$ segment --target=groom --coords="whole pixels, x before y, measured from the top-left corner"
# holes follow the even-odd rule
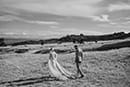
[[[74,46],[75,50],[75,60],[77,71],[77,75],[81,74],[80,75],[80,78],[84,77],[84,76],[81,70],[81,65],[83,57],[83,53],[82,50],[77,46],[79,45],[76,45]]]

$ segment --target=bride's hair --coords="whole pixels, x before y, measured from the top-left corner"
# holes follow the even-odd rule
[[[78,45],[74,45],[74,48],[78,48]]]
[[[54,48],[49,48],[50,51],[54,51]]]

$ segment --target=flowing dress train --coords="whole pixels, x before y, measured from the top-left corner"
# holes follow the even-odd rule
[[[59,79],[64,80],[66,80],[70,78],[73,78],[73,74],[60,65],[57,60],[57,54],[54,52],[50,52],[50,57],[49,58],[48,65],[50,70],[53,75],[54,76]]]

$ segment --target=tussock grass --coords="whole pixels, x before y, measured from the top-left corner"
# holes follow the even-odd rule
[[[115,49],[117,49],[125,47],[130,47],[130,41],[123,41],[125,42],[120,42],[111,44],[107,44],[102,46],[95,49],[93,50],[101,51]]]
[[[48,76],[51,75],[51,74],[48,68],[48,67],[47,63],[49,54],[30,54],[29,52],[27,53],[15,54],[17,53],[11,54],[6,54],[0,55],[0,58],[1,56],[2,60],[0,60],[0,85],[3,87],[8,85],[12,85],[17,87],[22,86],[28,87],[29,86],[35,87],[38,86],[49,87],[47,86],[58,87],[86,87],[84,86],[93,87],[129,87],[130,85],[129,80],[130,82],[130,68],[129,70],[130,64],[130,48],[121,48],[123,49],[119,49],[107,51],[94,51],[84,52],[84,59],[82,65],[82,69],[85,75],[85,77],[81,79],[72,80],[66,81],[60,81],[56,80],[53,76]],[[58,60],[60,64],[68,70],[74,73],[76,73],[76,70],[74,62],[74,53],[69,53],[67,54],[59,54],[58,56]]]
[[[75,56],[74,55],[73,44],[63,44],[59,45],[55,44],[48,44],[44,46],[35,45],[21,46],[11,47],[7,47],[1,48],[0,63],[0,86],[3,87],[9,86],[16,87],[22,86],[27,87],[31,86],[32,87],[39,87],[37,86],[44,87],[49,87],[47,86],[54,87],[130,87],[130,55],[129,40],[125,41],[112,41],[104,42],[92,43],[94,42],[79,45],[84,51],[84,57],[82,65],[82,71],[84,72],[85,76],[84,78],[80,79],[65,81],[60,81],[54,78],[48,68],[47,62],[49,57],[48,52],[50,47],[54,47],[56,51],[58,54],[58,62],[64,67],[68,70],[73,73],[76,73],[76,69],[74,61]],[[19,52],[21,53],[17,52],[16,51],[21,51]]]

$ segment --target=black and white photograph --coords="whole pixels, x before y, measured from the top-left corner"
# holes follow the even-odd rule
[[[0,0],[0,87],[130,87],[130,0]]]

